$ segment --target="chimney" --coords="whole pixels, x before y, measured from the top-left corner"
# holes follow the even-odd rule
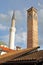
[[[21,47],[17,46],[16,45],[16,50],[21,50]]]

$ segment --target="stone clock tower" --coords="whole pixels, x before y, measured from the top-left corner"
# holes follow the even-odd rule
[[[31,7],[31,8],[27,10],[27,48],[31,48],[39,46],[38,45],[38,23],[37,10],[35,8]]]

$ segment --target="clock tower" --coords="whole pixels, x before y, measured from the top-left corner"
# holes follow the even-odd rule
[[[33,48],[38,46],[38,21],[37,10],[35,8],[31,7],[31,8],[27,10],[27,48]]]

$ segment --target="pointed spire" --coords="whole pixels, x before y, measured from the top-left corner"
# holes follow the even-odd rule
[[[15,11],[13,11],[13,14],[12,19],[15,19]]]

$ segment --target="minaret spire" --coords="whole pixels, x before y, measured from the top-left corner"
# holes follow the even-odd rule
[[[13,11],[12,19],[11,26],[12,27],[16,26],[15,25],[15,11]]]
[[[15,11],[13,11],[13,14],[12,19],[15,19]]]
[[[14,49],[15,45],[14,47],[15,35],[15,30],[16,32],[15,23],[15,11],[13,11],[13,14],[11,24],[10,33],[9,44],[10,49],[11,49],[15,50]]]

